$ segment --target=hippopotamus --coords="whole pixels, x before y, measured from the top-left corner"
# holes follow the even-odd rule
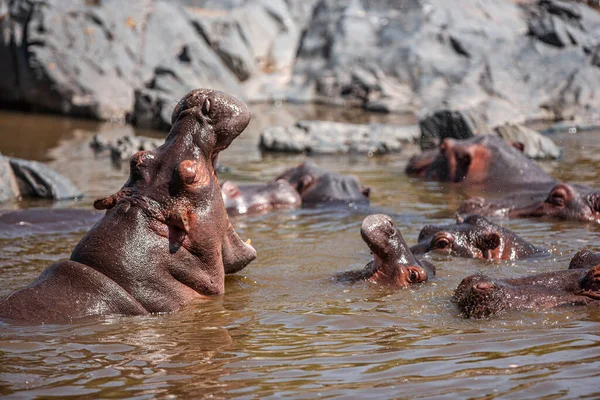
[[[218,153],[227,148],[249,123],[250,113],[246,105],[225,93],[208,89],[198,89],[190,92],[177,103],[172,114],[172,127],[163,145],[151,151],[140,151],[131,157],[129,179],[117,193],[94,202],[94,208],[107,211],[74,248],[69,260],[57,262],[46,268],[35,282],[0,301],[0,318],[34,322],[67,322],[86,317],[111,314],[134,315],[174,311],[196,299],[224,293],[224,273],[239,271],[257,256],[254,248],[240,239],[229,221],[213,167]]]
[[[479,135],[465,140],[458,140],[447,138],[440,143],[438,151],[429,151],[412,158],[405,169],[407,174],[425,177],[432,180],[452,182],[467,185],[480,185],[491,191],[499,191],[509,187],[528,187],[534,186],[549,188],[557,182],[535,163],[523,155],[521,151],[498,137],[489,135]]]
[[[464,315],[469,318],[483,318],[499,315],[509,311],[542,310],[560,306],[575,305],[600,304],[600,264],[589,267],[589,263],[583,262],[580,268],[549,272],[530,276],[508,279],[496,279],[480,274],[472,275],[464,278],[458,286],[453,296],[453,300]]]
[[[571,260],[569,265],[569,269],[588,269],[600,264],[600,252],[593,252],[584,249],[577,252]]]
[[[414,256],[405,242],[400,232],[395,226],[392,218],[383,214],[374,214],[366,217],[363,221],[361,228],[361,236],[371,251],[374,259],[366,265],[365,269],[345,272],[336,275],[336,279],[342,281],[366,281],[395,288],[404,288],[414,284],[425,282],[435,275],[435,266],[424,260],[418,261]]]
[[[25,234],[32,233],[47,233],[70,232],[90,228],[101,218],[103,213],[95,210],[63,208],[31,208],[29,209],[0,211],[0,237],[19,237]]]
[[[312,206],[319,204],[338,204],[343,203],[368,204],[370,189],[361,185],[356,177],[329,172],[322,169],[317,166],[311,161],[307,160],[296,167],[290,168],[274,179],[277,180],[282,179],[288,181],[299,193],[302,199],[302,204]]]
[[[280,179],[265,184],[261,183],[254,183],[236,184],[230,181],[226,181],[221,184],[221,190],[225,206],[229,216],[240,215],[261,214],[275,209],[288,208],[296,208],[300,206],[302,202],[300,195],[292,185],[286,180]]]
[[[513,232],[498,225],[479,215],[473,215],[463,218],[457,214],[456,224],[448,225],[429,225],[424,227],[419,234],[418,243],[409,250],[416,255],[433,251],[454,256],[469,258],[477,258],[489,260],[515,260],[548,251],[547,250],[533,245]]]
[[[502,216],[510,218],[540,217],[563,220],[570,220],[600,224],[600,191],[581,185],[573,185],[565,183],[559,183],[548,191],[542,192],[526,192],[521,195],[516,195],[495,201],[489,201],[479,197],[467,199],[459,209],[459,213],[480,213],[492,216]]]

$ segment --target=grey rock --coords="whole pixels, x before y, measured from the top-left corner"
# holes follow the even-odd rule
[[[519,143],[523,145],[523,152],[527,157],[535,159],[557,159],[561,157],[562,151],[551,139],[543,135],[538,132],[518,124],[508,123],[494,128],[494,132],[500,137],[512,143]]]
[[[10,159],[0,154],[0,203],[16,198],[18,198],[20,194],[18,185],[16,180],[12,169],[10,165]]]
[[[470,111],[461,111],[444,109],[429,114],[419,120],[420,136],[420,146],[422,151],[437,148],[444,138],[465,139],[469,138],[477,134],[487,134],[492,133],[490,129],[482,118],[474,112]]]
[[[511,0],[468,2],[453,0],[406,0],[393,2],[358,0],[323,0],[317,3],[312,19],[300,44],[291,82],[290,99],[356,105],[371,109],[390,112],[412,110],[423,114],[444,108],[474,111],[490,126],[536,119],[560,119],[582,114],[587,116],[598,115],[600,99],[594,94],[600,71],[594,64],[593,45],[600,43],[600,13],[582,3],[546,0],[520,5]],[[586,80],[593,83],[585,87]],[[580,90],[585,95],[577,97]]]
[[[260,146],[264,151],[318,154],[362,154],[371,155],[393,153],[401,151],[403,143],[414,143],[419,135],[418,126],[399,126],[380,124],[353,124],[324,121],[300,121],[295,124],[287,127],[276,126],[262,130],[260,138]]]
[[[155,149],[164,143],[164,140],[141,136],[125,135],[113,141],[108,140],[100,135],[95,135],[89,145],[98,153],[106,152],[110,153],[110,157],[113,163],[118,166],[124,161],[129,161],[132,155],[133,155],[139,151],[150,151]]]
[[[58,173],[42,163],[33,161],[16,158],[10,158],[10,164],[18,185],[20,196],[27,197],[36,197],[60,200],[78,198],[84,196],[68,178]]]

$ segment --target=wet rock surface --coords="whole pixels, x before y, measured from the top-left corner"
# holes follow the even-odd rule
[[[71,199],[82,197],[82,194],[76,186],[66,177],[58,173],[44,164],[39,162],[10,157],[6,157],[0,154],[0,203],[22,197],[33,197],[60,200]]]
[[[143,0],[129,3],[115,0],[76,2],[64,0],[1,0],[0,5],[0,74],[0,106],[41,110],[105,120],[128,120],[138,125],[165,129],[169,124],[170,110],[176,99],[193,87],[210,86],[252,101],[276,99],[358,105],[367,109],[388,112],[417,112],[421,116],[443,108],[477,112],[489,126],[540,119],[598,118],[600,73],[598,51],[600,40],[600,12],[583,3],[552,0],[519,3],[511,0],[476,2],[403,0],[398,2],[328,0],[301,2],[279,0],[215,1],[187,1]]]
[[[400,152],[403,144],[415,142],[419,134],[418,128],[414,125],[400,126],[381,124],[354,124],[324,121],[300,121],[288,127],[275,126],[261,131],[260,146],[264,151],[316,154],[361,154],[372,155]]]

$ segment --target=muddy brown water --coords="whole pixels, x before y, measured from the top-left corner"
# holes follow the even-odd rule
[[[427,223],[448,223],[464,194],[451,185],[413,180],[402,171],[415,146],[398,155],[373,158],[355,156],[315,157],[321,166],[343,173],[355,174],[372,189],[372,210],[347,208],[285,211],[232,220],[240,236],[251,239],[260,256],[242,272],[227,279],[225,295],[191,305],[176,313],[143,317],[110,317],[64,325],[23,326],[0,324],[0,394],[12,398],[84,396],[91,398],[119,397],[310,398],[322,397],[363,398],[555,398],[600,397],[600,307],[570,307],[546,311],[509,314],[490,320],[465,320],[449,299],[462,277],[478,272],[505,278],[567,268],[571,256],[582,247],[600,252],[600,228],[569,223],[529,220],[499,221],[532,242],[553,249],[549,257],[513,262],[490,262],[433,255],[429,259],[437,265],[439,275],[427,285],[393,292],[367,283],[348,285],[332,281],[335,272],[364,267],[371,257],[359,234],[361,221],[369,212],[385,212],[393,216],[410,246],[415,243],[419,230]],[[0,112],[0,150],[3,154],[46,161],[76,182],[85,193],[83,200],[57,203],[39,201],[4,203],[0,208],[19,208],[43,206],[89,208],[93,199],[116,191],[127,178],[127,166],[116,170],[105,156],[94,156],[87,143],[96,132],[114,137],[133,132],[132,128],[50,116],[37,116]],[[409,116],[368,115],[357,111],[321,107],[255,106],[253,124],[220,158],[232,171],[222,177],[239,181],[267,181],[288,166],[294,166],[306,157],[262,155],[256,146],[260,126],[291,123],[297,118],[413,123]],[[66,258],[86,230],[78,228],[71,232],[0,237],[0,297],[28,284],[51,262]],[[552,136],[566,151],[562,160],[542,164],[556,178],[596,185],[600,167],[600,132],[564,133]]]

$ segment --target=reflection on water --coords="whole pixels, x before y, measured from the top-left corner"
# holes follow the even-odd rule
[[[227,278],[226,295],[192,305],[174,314],[86,321],[74,325],[33,327],[1,324],[0,329],[0,395],[23,397],[81,395],[91,397],[192,397],[245,398],[341,396],[367,398],[414,397],[510,397],[523,398],[600,396],[600,307],[567,308],[548,311],[513,314],[487,321],[464,320],[449,299],[461,278],[478,271],[503,278],[566,268],[572,255],[582,247],[599,251],[599,228],[568,223],[527,220],[499,221],[532,242],[552,248],[551,256],[522,261],[487,262],[432,255],[429,259],[438,266],[438,276],[426,286],[394,292],[364,283],[351,285],[336,283],[330,278],[337,272],[363,267],[371,257],[359,234],[361,221],[370,211],[391,213],[409,245],[415,244],[419,230],[427,223],[449,223],[464,194],[454,186],[410,179],[402,172],[412,148],[402,154],[377,158],[351,157],[320,157],[315,160],[324,168],[357,175],[364,184],[372,187],[373,203],[371,210],[359,208],[290,210],[232,221],[242,238],[251,238],[260,256],[241,273]],[[106,157],[94,157],[87,144],[94,133],[117,136],[133,131],[129,128],[59,118],[28,116],[21,126],[22,117],[3,113],[0,119],[0,151],[6,154],[49,161],[54,167],[74,180],[87,193],[82,201],[55,204],[61,207],[89,207],[93,199],[116,191],[124,183],[128,171],[113,168]],[[256,118],[247,133],[222,155],[221,161],[232,169],[224,178],[240,181],[265,181],[302,160],[303,156],[263,156],[255,146],[261,126],[286,123],[315,114],[333,120],[382,121],[389,117],[326,108],[272,107],[253,108]],[[0,297],[28,284],[51,262],[67,257],[86,229],[76,226],[68,232],[0,237]],[[597,131],[574,135],[562,134],[552,137],[566,149],[564,159],[544,165],[556,178],[598,186],[600,143]],[[48,205],[45,201],[1,205],[8,208]],[[20,139],[6,134],[16,128]]]

